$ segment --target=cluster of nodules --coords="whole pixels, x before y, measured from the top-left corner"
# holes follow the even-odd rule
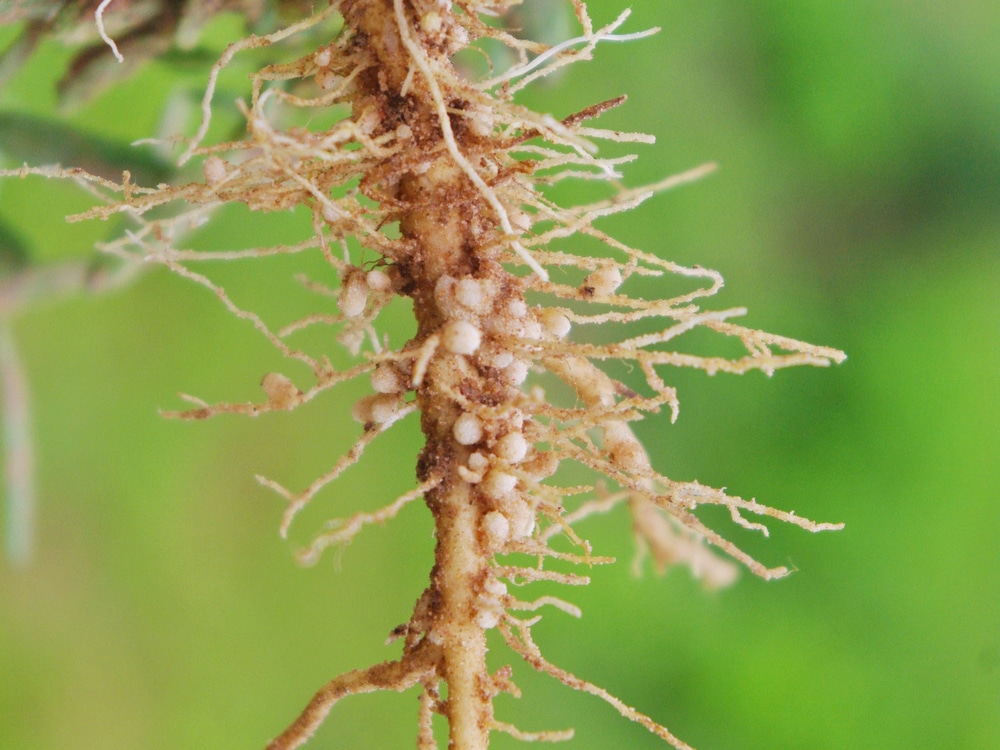
[[[338,306],[346,319],[359,318],[366,310],[371,293],[382,294],[391,293],[398,281],[393,278],[394,274],[378,268],[366,271],[360,267],[349,266],[343,274],[342,283],[338,297]]]
[[[457,354],[474,355],[474,365],[500,374],[503,381],[513,387],[520,387],[528,376],[529,362],[518,355],[539,340],[565,337],[570,331],[570,319],[557,311],[541,308],[529,308],[521,292],[519,279],[506,274],[498,274],[499,278],[473,277],[455,278],[446,274],[438,280],[434,289],[434,300],[445,322],[442,328],[442,342],[447,350]]]
[[[528,487],[554,474],[559,462],[554,453],[535,449],[537,444],[547,442],[543,433],[545,426],[532,419],[523,407],[528,402],[522,388],[529,374],[532,345],[563,338],[570,332],[570,321],[558,311],[532,307],[525,302],[519,278],[500,272],[492,276],[441,277],[433,288],[433,301],[442,323],[422,342],[413,342],[406,357],[396,356],[378,362],[371,374],[372,393],[354,405],[354,419],[367,425],[394,422],[404,403],[404,395],[430,378],[440,382],[441,388],[427,382],[427,386],[453,401],[455,417],[448,428],[448,438],[460,447],[456,454],[464,457],[456,470],[461,480],[467,482],[483,508],[480,539],[491,553],[503,553],[510,545],[532,537],[538,507]],[[347,273],[340,295],[341,312],[346,316],[361,314],[372,285],[371,272],[365,273]],[[463,400],[447,395],[449,391],[467,394]],[[465,386],[473,380],[476,385],[471,390]]]
[[[404,403],[403,396],[412,389],[413,371],[412,361],[385,360],[378,363],[372,373],[370,380],[374,393],[357,401],[353,406],[352,415],[355,420],[365,425],[379,425],[395,421]],[[342,281],[337,300],[338,306],[346,322],[363,321],[369,310],[373,297],[382,297],[398,292],[401,282],[397,267],[391,266],[366,270],[357,266],[349,266],[342,274]]]
[[[502,552],[508,543],[532,536],[537,509],[523,480],[537,481],[553,474],[558,462],[553,454],[536,450],[542,427],[520,408],[523,397],[521,388],[529,373],[532,342],[566,336],[571,326],[565,316],[543,308],[531,308],[525,303],[518,278],[502,273],[494,277],[441,277],[435,285],[434,300],[445,321],[441,327],[442,345],[448,353],[466,358],[465,372],[478,379],[490,397],[481,402],[474,399],[458,404],[460,411],[450,428],[453,441],[469,451],[465,462],[457,468],[460,477],[471,485],[487,510],[482,517],[481,537],[491,552]]]
[[[337,296],[337,303],[346,324],[339,337],[339,341],[354,355],[358,354],[366,338],[369,334],[370,324],[381,308],[398,289],[400,285],[399,275],[393,267],[379,268],[368,270],[355,266],[349,266],[341,273],[342,283]]]

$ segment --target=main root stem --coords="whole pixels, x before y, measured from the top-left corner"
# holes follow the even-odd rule
[[[487,750],[491,730],[529,741],[567,739],[568,732],[525,732],[493,717],[494,696],[518,691],[506,667],[491,676],[486,667],[486,633],[498,627],[512,650],[536,669],[608,703],[679,750],[692,749],[662,726],[602,689],[545,661],[525,622],[510,613],[550,605],[575,616],[578,608],[554,596],[515,599],[506,588],[544,581],[583,586],[589,579],[561,568],[605,563],[573,524],[627,504],[641,547],[651,550],[657,565],[685,563],[712,588],[732,582],[737,567],[709,551],[711,545],[766,579],[788,573],[759,562],[704,524],[695,513],[700,505],[724,505],[739,526],[767,534],[766,526],[741,514],[787,522],[812,532],[836,529],[692,482],[674,481],[657,470],[630,423],[667,409],[676,421],[679,398],[662,373],[676,366],[732,374],[841,362],[844,353],[734,324],[745,309],[703,310],[698,306],[723,287],[717,271],[679,265],[623,244],[594,226],[604,217],[633,209],[655,194],[709,174],[715,165],[704,165],[641,189],[624,188],[618,168],[632,157],[601,158],[593,141],[651,143],[651,137],[585,125],[625,101],[621,96],[558,119],[515,103],[512,93],[540,76],[592,55],[599,44],[641,38],[649,32],[619,33],[628,13],[596,31],[581,0],[571,0],[582,34],[553,46],[522,39],[479,16],[503,19],[520,0],[333,0],[327,8],[285,29],[232,43],[212,69],[202,103],[202,122],[179,160],[203,159],[204,182],[149,188],[97,178],[75,169],[25,167],[0,174],[76,179],[101,200],[99,205],[71,219],[125,217],[135,226],[102,249],[124,260],[164,266],[209,290],[235,317],[254,327],[289,363],[315,382],[301,387],[281,372],[264,375],[262,403],[208,403],[186,396],[195,406],[166,416],[190,419],[291,410],[350,378],[368,376],[372,391],[353,406],[362,434],[331,470],[297,493],[272,480],[259,480],[284,498],[283,537],[301,509],[359,459],[373,441],[408,414],[419,411],[424,443],[417,462],[417,488],[378,511],[356,512],[319,535],[299,558],[314,563],[326,546],[348,544],[363,527],[386,522],[421,496],[435,520],[435,567],[409,621],[393,633],[405,640],[402,658],[345,674],[329,682],[267,750],[292,750],[309,739],[337,701],[348,695],[421,686],[418,748],[434,749],[433,713],[447,718],[450,750]],[[190,266],[205,260],[233,262],[314,252],[334,279],[300,280],[305,290],[318,292],[320,311],[274,327],[233,301],[239,298]],[[294,245],[204,253],[181,247],[185,237],[217,207],[235,201],[257,212],[308,208],[314,237]],[[298,33],[314,45],[296,59],[263,67],[252,76],[246,141],[206,145],[218,75],[244,50],[274,49]],[[456,67],[456,54],[482,38],[507,46],[518,62],[477,82]],[[339,341],[363,362],[343,371],[333,368],[328,353],[312,354],[285,341],[319,325],[340,327]],[[411,302],[417,333],[395,349],[376,329],[376,318],[398,296]],[[587,206],[560,207],[547,194],[549,186],[569,178],[599,181],[611,195]],[[746,352],[736,357],[696,356],[675,348],[695,328],[737,341]],[[615,484],[565,487],[549,481],[564,462],[576,463]],[[312,117],[339,105],[348,114],[321,130],[283,126],[302,108]],[[682,287],[669,299],[644,299],[629,282],[637,277],[659,277]],[[528,377],[546,372],[574,393],[564,404]],[[580,236],[603,243],[606,253],[578,255],[572,242]],[[613,377],[607,363],[624,364],[635,376]],[[630,324],[644,324],[643,333],[610,337]],[[326,21],[339,12],[344,22],[338,32]],[[587,336],[587,326],[601,326],[599,342]],[[186,206],[169,216],[166,205]]]

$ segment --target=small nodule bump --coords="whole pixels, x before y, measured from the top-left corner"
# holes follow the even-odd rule
[[[483,516],[482,524],[482,528],[489,542],[493,546],[499,546],[505,543],[510,537],[510,522],[500,511],[490,511]]]
[[[504,373],[506,380],[512,385],[518,386],[524,383],[527,378],[529,371],[529,366],[527,362],[515,359],[505,368]]]
[[[498,441],[495,452],[500,459],[511,464],[515,464],[523,461],[527,454],[528,448],[528,443],[524,436],[519,432],[512,432],[505,435]]]
[[[350,273],[345,279],[338,298],[339,306],[345,317],[352,318],[360,316],[364,311],[367,304],[368,292],[369,290],[365,275],[360,273]]]
[[[352,406],[352,416],[354,420],[362,424],[374,423],[378,424],[388,422],[398,413],[401,403],[399,396],[395,394],[373,394],[359,400]]]
[[[467,463],[470,469],[476,472],[480,472],[486,469],[489,464],[489,460],[486,456],[479,452],[475,452],[470,455]]]
[[[452,430],[455,441],[462,445],[472,445],[480,441],[483,435],[483,426],[480,420],[474,414],[468,413],[464,413],[457,418],[454,424]]]
[[[207,157],[203,163],[203,170],[205,181],[208,186],[213,187],[224,181],[228,174],[225,161],[219,157],[214,155]]]
[[[565,338],[569,333],[571,329],[571,322],[567,316],[556,310],[550,309],[544,309],[539,314],[539,321],[547,333],[557,338]]]
[[[616,266],[605,266],[596,270],[586,277],[582,285],[583,289],[588,290],[591,295],[600,297],[612,295],[623,282],[622,274]]]
[[[370,376],[370,381],[373,389],[378,393],[386,394],[403,392],[407,390],[407,380],[405,376],[396,366],[389,362],[380,362]]]
[[[489,497],[493,499],[502,499],[511,495],[517,487],[517,477],[511,474],[493,468],[485,477],[481,485],[483,492]]]
[[[379,292],[388,292],[392,291],[392,281],[390,276],[386,272],[377,269],[373,269],[366,274],[367,285],[371,290]]]
[[[261,386],[268,398],[269,404],[272,408],[283,410],[290,409],[299,403],[302,393],[289,378],[279,373],[269,373],[261,380]]]
[[[478,328],[466,321],[454,320],[446,324],[443,328],[441,336],[441,342],[445,349],[454,354],[471,355],[478,349],[481,342],[482,336]]]
[[[455,285],[454,290],[454,294],[457,301],[466,308],[472,311],[481,313],[486,311],[489,301],[482,282],[475,279],[468,278],[459,280]]]
[[[316,66],[322,68],[329,66],[332,58],[331,51],[328,47],[317,51],[313,58],[313,61]]]

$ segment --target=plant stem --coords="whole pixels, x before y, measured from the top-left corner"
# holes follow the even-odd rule
[[[443,659],[438,673],[449,688],[443,709],[449,724],[449,747],[455,750],[486,750],[492,718],[492,695],[486,663],[485,631],[477,619],[479,609],[478,600],[489,573],[490,552],[478,538],[485,509],[483,499],[459,473],[472,451],[455,440],[455,421],[468,411],[452,397],[451,393],[511,395],[485,381],[463,355],[446,351],[447,341],[442,343],[417,391],[426,443],[417,471],[421,477],[441,476],[445,479],[425,496],[434,517],[437,543],[428,599],[430,610],[428,639],[440,646]],[[401,263],[404,278],[411,282],[418,333],[413,345],[419,348],[439,339],[450,322],[446,310],[442,310],[435,292],[442,280],[475,266],[467,215],[489,212],[463,175],[446,161],[440,161],[421,177],[408,179],[399,192],[410,197],[420,208],[408,212],[401,222],[403,238],[412,240],[416,249],[411,259]]]
[[[491,691],[488,684],[485,631],[476,621],[477,592],[487,573],[487,560],[477,539],[481,510],[473,500],[467,484],[459,480],[431,498],[435,509],[437,539],[436,562],[432,575],[432,630],[428,637],[439,643],[442,653],[440,674],[449,689],[444,711],[449,723],[449,747],[458,750],[485,750],[488,746],[489,731],[492,718]]]

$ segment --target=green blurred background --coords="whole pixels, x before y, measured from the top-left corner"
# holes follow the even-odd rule
[[[708,161],[719,161],[719,173],[602,225],[622,240],[670,259],[719,269],[729,282],[717,306],[748,305],[753,326],[846,350],[850,359],[838,368],[735,377],[669,372],[681,394],[680,420],[652,419],[639,426],[659,469],[673,478],[704,482],[818,519],[846,522],[843,533],[816,535],[774,526],[771,540],[731,533],[765,562],[798,568],[791,578],[767,584],[747,576],[727,591],[706,593],[682,570],[633,578],[628,520],[619,513],[582,526],[599,552],[618,556],[622,564],[593,571],[593,586],[565,593],[585,611],[580,622],[549,612],[535,632],[548,657],[661,721],[699,750],[1000,748],[1000,46],[1000,6],[993,2],[636,0],[626,31],[661,25],[655,38],[599,48],[597,58],[526,94],[525,103],[560,116],[624,92],[630,100],[601,124],[654,133],[658,139],[625,174],[633,186]],[[418,505],[310,569],[299,569],[289,554],[328,518],[383,504],[410,487],[418,436],[412,420],[387,435],[296,524],[292,545],[277,538],[281,502],[253,481],[257,472],[299,488],[332,464],[358,434],[348,409],[364,386],[348,386],[296,413],[184,423],[160,419],[156,410],[178,407],[177,390],[214,400],[258,399],[261,375],[284,366],[248,325],[230,318],[208,292],[158,270],[115,294],[42,304],[16,317],[13,328],[30,381],[38,479],[38,529],[33,563],[22,569],[0,561],[0,749],[261,748],[330,676],[398,654],[383,639],[408,613],[426,581],[433,548],[428,513]],[[56,113],[54,87],[69,57],[64,48],[46,42],[0,97],[2,115],[36,115],[126,144],[161,127],[164,100],[189,104],[205,76],[204,65],[160,61],[69,113]],[[67,184],[0,181],[0,221],[36,263],[82,258],[116,226],[64,224],[61,217],[90,203]],[[575,748],[658,748],[664,745],[602,704],[515,665],[524,698],[497,700],[500,717],[528,729],[576,727]],[[414,693],[356,697],[336,708],[311,748],[412,748],[416,701]],[[291,280],[295,265],[276,260],[247,268],[205,268],[280,325],[316,305]],[[252,218],[233,210],[193,240],[198,247],[232,248],[300,238],[307,231],[302,214]],[[17,146],[9,130],[0,146],[10,167],[40,152],[38,144]],[[223,122],[237,123],[230,101],[244,90],[236,73],[224,80]],[[236,24],[222,20],[204,42],[214,55]],[[605,0],[589,3],[597,22],[610,22],[619,8]],[[394,341],[407,336],[405,309],[390,311]],[[556,3],[542,3],[542,22],[558,33]],[[496,642],[496,664],[515,660]]]

